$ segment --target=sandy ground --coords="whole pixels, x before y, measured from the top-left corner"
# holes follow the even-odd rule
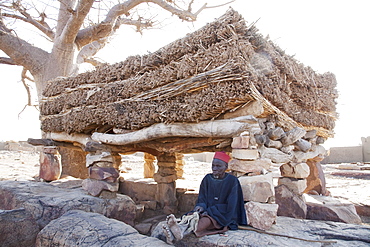
[[[337,169],[338,165],[323,165],[327,183],[327,187],[330,192],[332,197],[345,201],[349,201],[356,204],[365,205],[370,206],[370,171],[364,171],[367,175],[367,179],[357,179],[349,177],[335,176],[330,173],[342,171]],[[0,151],[0,180],[34,180],[37,178],[39,170],[39,155],[37,152],[21,151]],[[210,172],[210,164],[208,163],[196,161],[190,156],[185,156],[184,158],[186,163],[184,167],[184,174],[183,179],[177,179],[177,187],[198,190],[199,185],[204,175]],[[140,178],[143,174],[143,157],[139,154],[135,155],[122,156],[122,162],[128,172],[121,174],[126,179],[131,177],[136,178]],[[278,174],[278,168],[274,167],[274,174]],[[346,172],[359,172],[346,170]]]

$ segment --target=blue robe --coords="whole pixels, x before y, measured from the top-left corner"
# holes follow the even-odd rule
[[[211,174],[207,174],[203,179],[200,186],[198,199],[196,205],[203,207],[208,214],[210,216],[218,222],[223,227],[227,226],[232,230],[237,230],[239,225],[246,225],[247,223],[242,191],[238,178],[230,174],[226,173],[224,179],[214,179]]]

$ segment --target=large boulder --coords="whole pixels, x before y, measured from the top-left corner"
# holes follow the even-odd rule
[[[357,213],[354,205],[350,203],[345,203],[331,197],[326,196],[312,195],[307,195],[306,193],[305,197],[307,208],[307,219],[320,220],[332,221],[348,223],[356,224],[360,224],[362,223],[361,219]]]
[[[244,200],[245,201],[264,202],[262,203],[268,202],[269,198],[270,198],[275,195],[274,194],[273,177],[272,173],[268,173],[264,175],[248,176],[242,176],[238,178],[241,186]]]
[[[249,225],[254,227],[255,228],[265,230],[269,229],[276,221],[278,206],[278,204],[259,203],[257,202],[247,202],[245,205],[246,215],[247,217],[247,221]]]
[[[295,193],[289,189],[286,185],[283,184],[276,187],[275,188],[275,199],[277,204],[279,205],[277,213],[278,216],[283,216],[296,218],[305,219],[306,217],[307,211],[307,207],[304,199],[302,196]]]
[[[23,208],[31,214],[41,229],[47,225],[50,221],[59,217],[68,211],[74,209],[78,209],[89,212],[95,212],[124,222],[128,224],[133,225],[136,214],[136,206],[132,199],[125,195],[118,194],[116,199],[105,199],[91,196],[79,186],[73,189],[58,187],[47,183],[27,181],[0,181],[0,209],[10,210],[19,208]]]
[[[29,246],[33,246],[35,242],[39,229],[36,225],[36,221],[34,219],[31,214],[24,209],[16,209],[14,210],[0,210],[0,245],[10,247]]]
[[[36,247],[51,246],[86,246],[90,247],[113,246],[130,246],[134,247],[139,246],[169,246],[164,242],[155,238],[142,235],[132,227],[122,222],[112,219],[107,218],[101,214],[95,213],[90,213],[78,210],[71,210],[60,217],[52,221],[45,227],[39,233],[36,240]]]

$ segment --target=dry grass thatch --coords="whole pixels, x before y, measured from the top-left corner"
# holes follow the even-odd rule
[[[42,130],[46,132],[90,133],[94,131],[106,132],[114,128],[131,130],[138,129],[160,122],[168,123],[177,122],[193,122],[218,118],[223,114],[252,100],[263,100],[266,113],[277,115],[281,126],[299,125],[304,127],[320,129],[326,138],[334,128],[337,92],[335,76],[331,73],[319,74],[287,55],[278,47],[260,35],[254,25],[248,26],[240,15],[235,10],[229,10],[226,14],[195,32],[166,46],[155,52],[141,56],[133,56],[120,63],[102,66],[91,72],[87,72],[71,78],[61,78],[51,81],[43,93],[45,97],[41,104]]]

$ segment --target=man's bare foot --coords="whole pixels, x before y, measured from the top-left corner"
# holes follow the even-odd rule
[[[183,237],[183,232],[179,225],[178,224],[176,219],[174,215],[172,214],[166,217],[168,218],[166,219],[167,223],[168,226],[174,236],[176,240],[181,240]]]
[[[172,233],[167,224],[166,224],[162,226],[163,228],[164,235],[166,236],[166,241],[167,243],[172,245],[174,240],[174,237]]]

